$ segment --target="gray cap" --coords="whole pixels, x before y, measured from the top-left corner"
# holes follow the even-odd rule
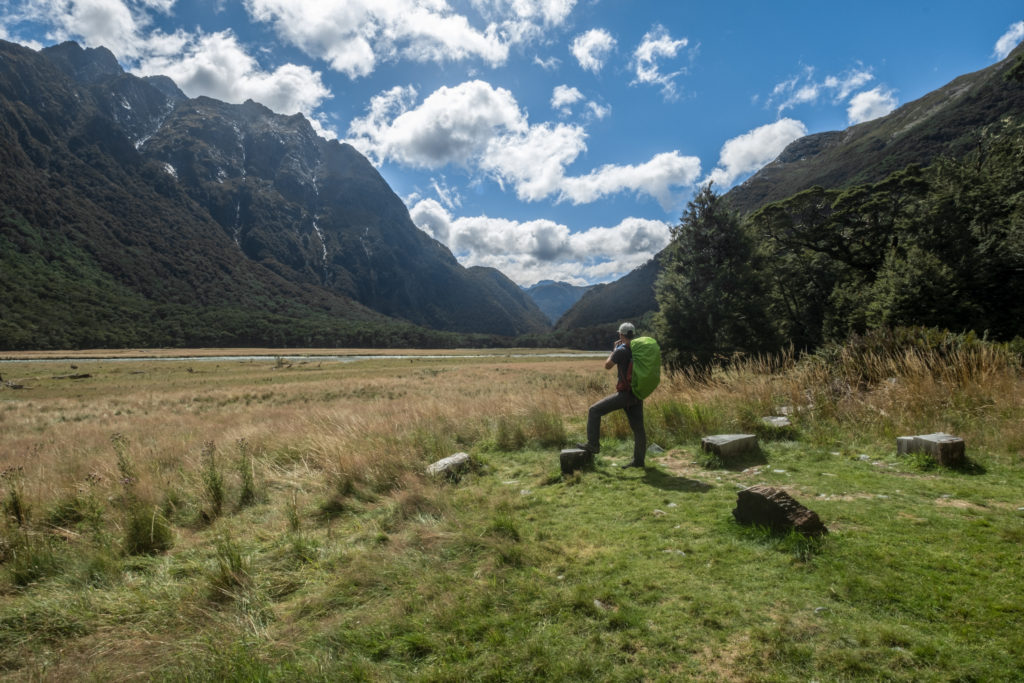
[[[633,324],[628,322],[625,322],[620,325],[618,329],[618,333],[623,336],[630,339],[635,336],[635,328]]]

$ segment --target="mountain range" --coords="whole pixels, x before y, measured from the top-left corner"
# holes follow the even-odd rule
[[[229,104],[208,98],[187,98],[169,78],[126,74],[108,50],[65,43],[37,51],[0,40],[0,338],[0,349],[150,346],[436,346],[553,343],[605,347],[607,327],[625,319],[641,321],[657,308],[653,287],[660,271],[660,255],[616,282],[585,288],[546,281],[524,290],[495,269],[461,266],[449,250],[412,224],[407,209],[365,157],[349,145],[320,138],[302,115],[282,116],[257,103]],[[1024,47],[1018,47],[1004,62],[959,78],[886,116],[848,129],[806,136],[790,144],[778,158],[724,196],[729,206],[744,214],[816,185],[838,188],[877,181],[908,164],[927,164],[942,156],[958,157],[975,147],[987,125],[1024,116]]]
[[[5,293],[0,306],[0,348],[207,344],[302,345],[456,343],[458,334],[515,335],[543,332],[550,322],[523,289],[493,268],[463,268],[447,248],[414,226],[404,205],[368,161],[351,146],[318,137],[304,116],[282,116],[253,101],[235,106],[204,97],[189,99],[167,78],[140,78],[124,72],[110,51],[65,43],[38,51],[0,41],[0,285]],[[445,339],[430,330],[452,333]]]
[[[911,164],[926,165],[943,156],[958,158],[976,147],[986,127],[1008,118],[1019,120],[1024,116],[1024,43],[1002,61],[987,68],[957,78],[945,86],[904,105],[885,116],[847,129],[804,136],[788,145],[779,157],[723,196],[730,207],[744,214],[812,187],[841,188],[881,181],[888,175]],[[657,309],[653,287],[660,271],[661,254],[614,283],[592,289],[557,322],[556,330],[612,325],[623,319],[639,320]]]

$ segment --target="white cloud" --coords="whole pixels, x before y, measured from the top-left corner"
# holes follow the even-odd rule
[[[572,105],[585,98],[577,88],[564,85],[558,85],[553,90],[551,101],[551,107],[563,114],[568,114]]]
[[[582,176],[567,176],[567,170],[586,149],[586,131],[581,125],[562,123],[529,124],[526,115],[510,92],[478,80],[438,89],[416,107],[417,92],[411,87],[397,87],[373,97],[367,115],[351,122],[348,141],[378,163],[388,160],[420,168],[440,168],[450,163],[481,172],[504,188],[508,183],[522,201],[537,201],[554,196],[556,201],[589,202],[624,191],[655,198],[667,211],[677,202],[673,189],[693,184],[700,172],[700,160],[673,152],[658,155],[645,163],[633,165],[608,165]],[[598,105],[590,111],[595,115],[607,115],[607,109]],[[571,91],[559,91],[563,97],[575,98]]]
[[[683,38],[676,40],[672,39],[665,27],[658,25],[645,34],[640,44],[635,50],[633,64],[635,71],[635,79],[632,83],[661,85],[662,91],[666,98],[671,98],[675,96],[676,85],[674,79],[683,73],[682,69],[669,73],[662,73],[660,69],[660,59],[674,59],[680,50],[688,45],[688,38]]]
[[[461,206],[462,201],[461,196],[457,189],[448,185],[443,175],[439,181],[436,177],[431,179],[431,186],[438,198],[445,207],[449,209],[453,209]]]
[[[432,199],[422,199],[409,209],[414,223],[430,235],[447,245],[465,266],[479,265],[497,268],[521,285],[528,286],[546,278],[578,284],[586,284],[618,278],[646,262],[669,243],[670,227],[664,222],[639,218],[628,218],[613,227],[594,227],[573,234],[568,227],[550,220],[518,221],[485,216],[453,218],[441,203]]]
[[[581,126],[558,123],[554,125],[548,123],[532,126],[522,134],[508,135],[492,139],[479,163],[482,169],[489,172],[499,183],[509,181],[514,185],[518,199],[526,201],[538,201],[558,192],[565,179],[565,170],[586,148],[585,140],[586,134]]]
[[[874,79],[871,69],[860,67],[849,70],[841,74],[827,76],[820,81],[814,80],[814,68],[805,66],[802,73],[778,84],[774,87],[766,106],[775,104],[778,115],[801,104],[813,104],[823,97],[830,97],[835,105],[844,102],[853,92]]]
[[[150,30],[152,23],[150,12],[170,13],[177,0],[31,0],[22,4],[17,20],[43,22],[53,27],[48,37],[54,40],[76,39],[89,47],[106,46],[134,72],[143,75],[168,75],[189,96],[205,95],[233,103],[253,99],[280,113],[289,114],[302,112],[313,118],[313,111],[332,95],[318,73],[306,66],[285,64],[270,70],[264,69],[245,49],[231,31],[191,34],[181,30],[169,34],[159,30]],[[313,119],[314,128],[329,136],[333,133],[322,122]]]
[[[874,77],[870,69],[849,70],[841,76],[828,76],[824,81],[824,86],[829,89],[835,92],[834,100],[839,101],[843,101],[854,91],[871,81]]]
[[[635,165],[605,165],[584,176],[564,178],[560,186],[560,199],[567,199],[574,204],[590,203],[604,196],[630,191],[640,195],[647,195],[657,200],[664,210],[670,211],[679,201],[672,188],[689,186],[695,183],[700,175],[701,165],[698,158],[681,155],[678,151],[658,154],[646,163]]]
[[[997,41],[994,47],[993,55],[999,60],[1005,59],[1009,54],[1024,38],[1024,21],[1020,21],[1011,25],[1007,30]]]
[[[149,56],[141,60],[137,72],[148,75],[159,74],[170,76],[190,98],[202,95],[237,104],[251,98],[282,114],[310,113],[332,94],[322,82],[320,74],[303,65],[285,64],[271,71],[263,70],[252,56],[247,53],[229,30],[182,40],[179,49],[168,50],[163,54]]]
[[[801,121],[786,118],[761,126],[725,142],[721,150],[718,165],[707,178],[723,189],[730,187],[739,177],[757,170],[777,157],[789,143],[807,134],[806,126]]]
[[[402,58],[418,61],[442,61],[478,58],[493,65],[502,64],[508,56],[508,46],[499,38],[496,24],[490,24],[482,30],[472,27],[466,17],[450,11],[444,2],[397,0],[382,2],[375,0],[245,0],[246,9],[254,20],[271,24],[279,36],[309,55],[329,62],[332,68],[354,78],[373,73],[379,59],[392,60]]]
[[[603,67],[605,61],[617,43],[610,33],[603,29],[592,29],[574,38],[571,47],[571,51],[583,69],[598,73]]]
[[[135,0],[139,4],[148,7],[165,14],[169,14],[178,0]]]
[[[561,60],[553,56],[543,61],[539,56],[535,56],[533,62],[535,64],[548,71],[556,69],[561,64]]]
[[[348,142],[379,162],[388,158],[414,167],[438,168],[447,164],[467,165],[484,151],[492,139],[513,132],[526,132],[526,117],[509,91],[475,79],[453,87],[442,87],[430,95],[416,108],[411,107],[417,94],[413,87],[396,87],[372,98],[369,113],[365,117],[354,119],[350,125]]]
[[[31,0],[22,4],[22,13],[18,18],[23,21],[36,21],[52,26],[46,37],[56,42],[72,39],[77,39],[88,47],[106,47],[120,58],[131,59],[145,51],[145,40],[142,36],[142,29],[149,24],[148,15],[131,7],[121,0]]]
[[[254,20],[270,24],[281,38],[311,56],[327,61],[333,69],[354,78],[370,75],[380,62],[404,60],[441,63],[452,61],[479,60],[492,66],[505,64],[511,46],[540,39],[545,31],[563,24],[575,5],[575,0],[472,0],[477,15],[484,18],[485,25],[474,25],[468,16],[456,11],[444,0],[255,0],[244,0],[245,7]]]
[[[880,86],[868,91],[859,93],[850,99],[847,112],[849,123],[852,125],[875,119],[886,115],[893,111],[898,105],[898,101],[893,92]]]
[[[594,118],[600,120],[611,114],[611,106],[603,105],[593,101],[587,102],[587,107]]]

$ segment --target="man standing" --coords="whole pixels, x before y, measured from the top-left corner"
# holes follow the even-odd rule
[[[610,369],[616,365],[618,380],[615,393],[603,398],[589,408],[587,424],[587,444],[577,444],[582,449],[595,454],[600,450],[600,428],[602,416],[620,408],[625,412],[634,437],[634,449],[633,460],[623,467],[645,467],[646,437],[643,414],[643,401],[635,396],[631,391],[632,355],[630,344],[635,335],[635,328],[633,324],[626,322],[619,326],[619,339],[615,342],[614,349],[605,362],[605,369]]]

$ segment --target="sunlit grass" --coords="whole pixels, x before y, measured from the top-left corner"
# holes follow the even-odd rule
[[[612,388],[601,358],[512,357],[277,362],[275,355],[252,361],[81,361],[82,380],[53,379],[71,372],[66,361],[3,364],[3,376],[25,388],[0,390],[0,532],[0,672],[17,679],[130,678],[392,680],[806,680],[1013,680],[1024,666],[1019,588],[1024,562],[1024,516],[1021,492],[1024,380],[1011,358],[986,351],[941,362],[925,353],[815,361],[748,359],[711,374],[669,377],[645,406],[650,440],[663,448],[643,474],[618,468],[631,454],[630,430],[622,416],[608,416],[596,469],[562,478],[557,449],[582,438],[586,408]],[[744,529],[731,520],[737,489],[759,483],[781,486],[820,515],[832,532],[820,543]],[[697,464],[702,435],[758,429],[784,407],[794,430],[762,444],[766,462],[742,471],[707,469]],[[965,437],[974,470],[954,472],[895,455],[895,436],[942,430]],[[457,480],[429,478],[425,465],[458,451],[469,452],[473,466]]]

